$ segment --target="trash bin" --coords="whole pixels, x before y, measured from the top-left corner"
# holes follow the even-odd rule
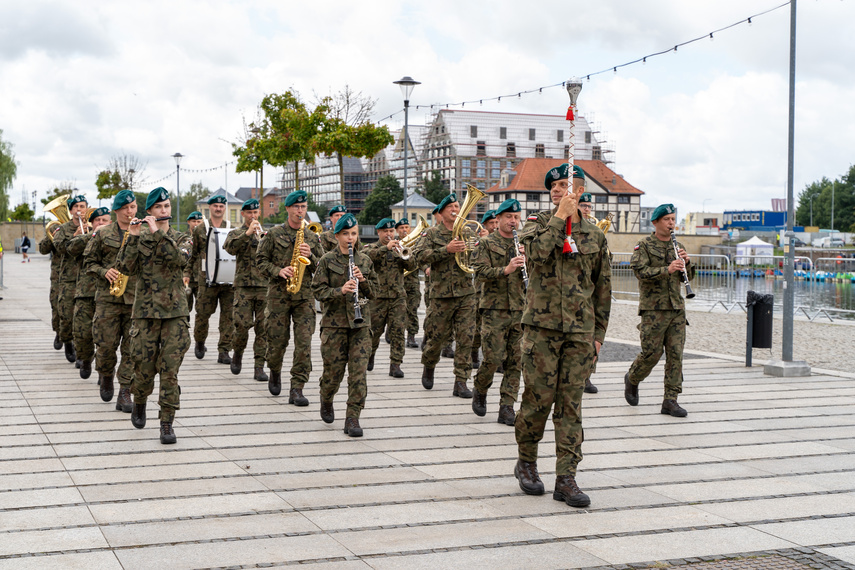
[[[773,294],[760,294],[753,291],[748,291],[747,298],[746,366],[751,366],[752,348],[772,348],[773,309],[774,299]]]

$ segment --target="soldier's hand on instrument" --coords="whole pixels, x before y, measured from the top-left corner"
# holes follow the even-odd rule
[[[565,219],[565,220],[577,211],[577,199],[576,195],[572,193],[569,193],[562,198],[557,207],[557,210],[555,216],[561,219]]]
[[[246,233],[247,236],[251,236],[256,233],[256,228],[258,228],[259,224],[257,220],[252,220],[250,224]]]
[[[425,276],[428,277],[430,276],[430,267],[426,267],[424,270]]]
[[[279,271],[279,276],[282,278],[286,279],[290,279],[294,275],[294,271],[293,269],[290,265],[283,268]]]
[[[354,293],[357,289],[357,281],[352,279],[344,284],[341,289],[343,294]]]
[[[677,250],[680,257],[684,262],[688,263],[689,261],[689,256],[687,252],[683,249],[681,248]]]
[[[479,232],[479,237],[485,237],[489,235],[489,231],[484,228],[482,228]]]
[[[683,271],[685,267],[684,261],[681,259],[676,259],[669,264],[668,269],[669,273],[674,273],[678,271]]]
[[[508,265],[505,267],[504,272],[505,275],[509,275],[521,267],[525,265],[525,256],[518,256],[511,259]]]
[[[353,275],[359,282],[363,282],[365,279],[359,268],[359,267],[354,264]]]
[[[399,240],[393,239],[387,243],[387,249],[392,250],[400,250],[402,247]]]
[[[144,221],[147,223],[149,228],[152,233],[154,233],[158,230],[155,216],[149,215],[144,218]]]
[[[80,227],[79,225],[73,235],[73,236],[77,236],[82,234],[83,232],[81,225]]]
[[[448,253],[456,253],[465,251],[466,247],[466,243],[462,240],[454,239],[447,244],[446,249]]]
[[[306,243],[305,242],[300,245],[300,254],[305,257],[310,258],[311,256],[311,250],[310,246]]]
[[[190,278],[188,277],[183,277],[183,283],[185,287],[188,287],[189,285]]]
[[[105,277],[111,284],[117,279],[120,274],[118,270],[114,268],[109,268],[105,274]]]
[[[141,225],[138,218],[134,218],[129,226],[128,232],[133,236],[140,236]],[[139,223],[134,224],[135,221]]]

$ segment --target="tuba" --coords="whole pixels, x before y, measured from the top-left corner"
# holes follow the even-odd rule
[[[452,240],[457,239],[463,240],[466,244],[466,249],[462,252],[455,253],[455,260],[460,269],[469,274],[473,274],[474,270],[470,266],[470,258],[478,242],[479,235],[483,228],[477,221],[473,221],[466,219],[474,206],[487,194],[472,185],[467,183],[467,196],[454,222],[452,230]]]
[[[70,197],[70,193],[65,195],[59,196],[47,203],[43,208],[44,212],[49,212],[55,216],[59,221],[55,221],[55,220],[48,222],[45,228],[47,233],[53,242],[53,234],[56,229],[63,224],[70,221],[70,214],[66,200]]]
[[[290,265],[294,272],[292,277],[287,280],[286,289],[290,294],[295,294],[300,291],[306,267],[311,263],[311,260],[301,255],[299,250],[300,246],[304,241],[304,233],[306,229],[311,229],[309,223],[303,220],[301,227],[297,232],[294,244],[294,248]]]
[[[121,273],[118,276],[110,285],[109,290],[109,295],[116,297],[123,297],[128,281],[128,276]],[[125,246],[126,243],[130,234],[129,230],[125,232],[120,249]]]

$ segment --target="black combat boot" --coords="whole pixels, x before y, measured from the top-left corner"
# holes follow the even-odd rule
[[[226,364],[231,364],[232,360],[229,355],[227,351],[220,351],[218,355],[217,363]]]
[[[75,367],[76,369],[80,369],[82,366],[82,362],[80,359],[76,359],[75,362]]]
[[[196,342],[194,350],[194,353],[197,359],[203,359],[206,351],[206,346],[205,348],[204,342]]]
[[[367,366],[367,371],[373,371],[374,365],[374,358],[375,358],[374,354],[372,354],[369,359]]]
[[[472,358],[472,369],[476,369],[477,370],[480,366],[480,358],[479,349],[475,348],[477,349],[473,349],[471,354]]]
[[[434,382],[434,368],[424,367],[422,379],[422,384],[425,389],[429,390],[433,388]]]
[[[63,348],[63,344],[61,340],[59,339],[59,335],[57,332],[54,340],[53,345],[53,346],[55,350],[60,350]]]
[[[594,394],[598,393],[598,388],[594,385],[591,382],[589,377],[585,382],[584,393]]]
[[[75,363],[76,359],[76,352],[71,342],[64,343],[65,353],[66,358],[69,363]]]
[[[309,402],[307,398],[303,394],[301,388],[291,388],[289,394],[289,404],[293,404],[299,407],[303,407],[308,406]]]
[[[242,367],[242,353],[235,351],[230,363],[230,369],[233,374],[236,375],[240,374]]]
[[[326,402],[322,400],[320,406],[320,414],[321,418],[324,422],[329,424],[333,422],[335,418],[333,405],[333,401]]]
[[[87,360],[83,360],[81,366],[79,374],[82,379],[88,379],[91,375],[92,370],[91,366],[92,360],[91,359]]]
[[[419,344],[416,342],[415,337],[413,334],[408,334],[407,340],[406,343],[406,348],[419,348]]]
[[[454,382],[453,395],[465,399],[472,398],[472,392],[466,387],[466,382],[457,380]]]
[[[109,375],[100,375],[99,386],[100,396],[103,402],[107,402],[111,401],[114,395],[113,374]]]
[[[628,373],[626,373],[624,381],[625,381],[625,398],[628,404],[632,406],[637,406],[639,402],[638,385],[635,385],[630,382]]]
[[[670,415],[674,417],[686,417],[688,412],[677,403],[676,399],[665,399],[662,404],[661,413],[662,414]]]
[[[359,424],[358,418],[346,418],[344,429],[344,433],[352,437],[363,437],[363,430]]]
[[[140,403],[134,402],[132,411],[131,416],[131,420],[132,424],[135,428],[140,429],[144,428],[146,423],[146,402]]]
[[[132,413],[133,405],[129,388],[125,387],[120,387],[119,393],[117,398],[116,409],[117,411],[121,411],[125,413]]]
[[[265,382],[269,381],[269,377],[265,372],[263,366],[256,366],[254,370],[254,380],[261,382]]]
[[[519,459],[514,470],[514,476],[518,479],[521,490],[525,493],[531,495],[540,495],[544,494],[544,487],[537,470],[536,462],[525,462]]]
[[[443,348],[441,352],[441,356],[447,358],[454,358],[455,353],[451,343],[449,343]]]
[[[268,388],[270,393],[275,396],[279,395],[281,391],[281,372],[271,370],[270,374],[270,378],[268,384]]]
[[[172,444],[176,443],[176,437],[174,432],[172,428],[172,423],[170,420],[169,422],[161,421],[160,424],[160,440],[162,444]]]
[[[498,417],[497,422],[503,424],[510,426],[514,426],[515,422],[515,413],[512,405],[500,405]]]
[[[589,496],[582,492],[577,485],[573,476],[569,475],[560,475],[556,477],[555,489],[553,495],[553,499],[557,501],[564,501],[567,505],[581,508],[588,507],[591,503]]]
[[[472,409],[475,414],[481,417],[486,416],[486,393],[482,393],[475,389],[472,399]]]
[[[396,378],[403,378],[404,374],[401,369],[399,364],[392,363],[390,365],[389,376]]]

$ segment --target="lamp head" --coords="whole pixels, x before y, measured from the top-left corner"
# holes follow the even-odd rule
[[[181,159],[183,158],[183,155],[179,153],[174,153],[176,154],[172,155],[174,159],[177,166],[180,166]]]
[[[566,81],[565,84],[566,89],[570,98],[570,102],[572,106],[576,106],[578,96],[582,88],[582,81],[578,78],[571,78]]]
[[[420,82],[416,81],[409,76],[404,76],[403,78],[392,83],[399,85],[400,88],[405,101],[409,101],[413,88],[417,85],[421,84]]]

